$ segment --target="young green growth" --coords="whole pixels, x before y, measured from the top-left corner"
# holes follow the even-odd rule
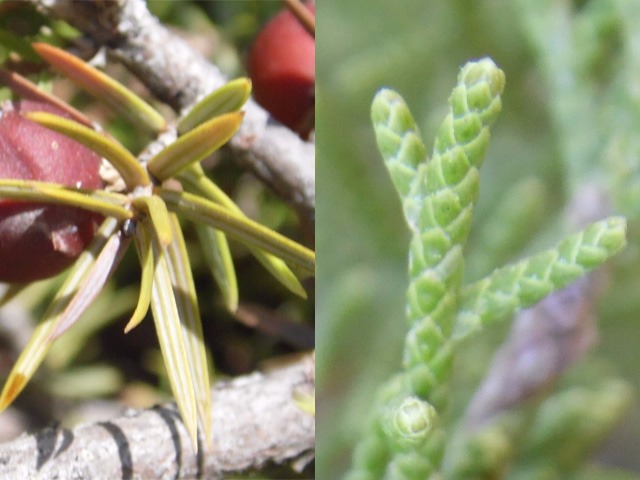
[[[438,132],[432,158],[427,160],[424,146],[412,116],[400,96],[386,89],[378,93],[372,103],[372,119],[379,147],[402,202],[405,218],[413,234],[409,254],[409,271],[410,281],[407,299],[407,316],[411,325],[405,341],[403,372],[390,382],[397,391],[395,395],[400,398],[411,395],[428,405],[436,417],[447,404],[447,387],[453,356],[453,346],[450,340],[457,312],[457,297],[461,282],[463,265],[462,250],[470,229],[473,204],[477,196],[479,176],[478,171],[488,144],[489,126],[495,119],[501,108],[500,95],[504,85],[504,74],[490,59],[470,62],[461,69],[456,86],[450,98],[450,109]],[[363,440],[360,452],[354,456],[355,465],[349,478],[392,478],[423,479],[438,470],[444,448],[442,427],[431,429],[424,440],[415,444],[407,443],[405,436],[399,429],[385,429],[386,435],[381,437],[379,433],[387,408],[383,405],[380,412],[375,412],[371,424],[371,433]]]
[[[407,338],[404,361],[412,391],[424,398],[430,398],[434,384],[431,379],[444,379],[448,374],[450,363],[450,352],[443,348],[452,331],[455,315],[458,291],[462,275],[462,249],[469,233],[473,204],[477,196],[479,181],[478,171],[488,144],[489,126],[495,119],[501,108],[500,95],[504,86],[504,75],[490,59],[465,64],[459,75],[458,82],[450,98],[450,110],[438,132],[432,158],[427,161],[417,127],[406,106],[397,94],[384,89],[377,95],[372,105],[372,118],[379,146],[402,201],[406,220],[413,232],[409,260],[410,281],[407,312],[412,327]]]
[[[460,341],[486,326],[513,315],[517,309],[529,307],[553,292],[565,287],[621,250],[626,244],[626,220],[622,217],[611,217],[592,224],[582,231],[564,239],[554,248],[499,269],[479,281],[464,287],[460,294],[458,318],[456,322],[455,335],[456,341]]]
[[[406,337],[402,371],[390,379],[381,389],[366,434],[354,452],[354,466],[347,476],[350,480],[374,478],[420,479],[439,475],[445,450],[444,430],[439,421],[448,401],[448,387],[454,351],[460,340],[486,324],[497,321],[567,285],[589,270],[601,264],[625,245],[626,222],[623,218],[613,217],[593,224],[583,231],[560,242],[556,248],[496,271],[491,275],[465,288],[461,287],[463,268],[463,250],[470,231],[472,211],[479,190],[479,171],[488,145],[490,125],[494,122],[501,108],[501,95],[504,85],[504,74],[489,58],[465,64],[449,100],[450,109],[438,132],[432,157],[428,159],[416,124],[401,97],[391,90],[383,89],[375,97],[372,106],[372,119],[379,148],[401,199],[405,218],[412,234],[409,250],[409,281],[406,312],[410,327]],[[501,454],[497,446],[488,453]]]
[[[387,414],[389,417],[385,424],[386,427],[395,431],[389,433],[389,436],[398,439],[399,443],[411,445],[419,444],[427,439],[430,432],[433,429],[438,417],[436,410],[432,405],[414,396],[410,396],[403,399],[397,404],[389,405]]]

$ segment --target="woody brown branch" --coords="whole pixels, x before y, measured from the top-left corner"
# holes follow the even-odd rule
[[[314,362],[312,356],[305,356],[294,363],[266,374],[258,373],[215,384],[212,393],[212,423],[213,439],[209,445],[200,440],[200,453],[195,453],[187,432],[181,420],[175,404],[168,404],[141,411],[132,411],[119,418],[93,424],[81,425],[71,430],[55,426],[0,445],[0,478],[37,478],[44,480],[59,478],[91,479],[108,478],[198,478],[215,479],[260,468],[271,463],[303,466],[312,459],[315,442],[315,418],[301,409],[295,400],[296,392],[314,389]]]
[[[83,32],[99,46],[104,46],[111,58],[120,61],[142,81],[158,99],[168,104],[179,113],[184,113],[202,97],[224,84],[227,80],[218,68],[211,64],[181,39],[162,25],[148,10],[143,0],[103,0],[90,2],[67,0],[29,0],[44,13],[66,21]],[[246,114],[243,124],[226,149],[238,163],[250,169],[296,209],[309,225],[313,224],[315,208],[315,143],[302,141],[295,133],[273,121],[265,111],[250,99],[245,108]]]

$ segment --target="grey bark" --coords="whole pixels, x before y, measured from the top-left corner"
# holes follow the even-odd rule
[[[22,479],[37,478],[41,480],[58,479],[153,479],[200,478],[215,479],[260,468],[269,463],[287,464],[302,467],[312,459],[315,441],[315,417],[301,409],[295,400],[296,392],[312,391],[314,387],[314,362],[312,356],[307,356],[294,363],[265,374],[257,373],[218,383],[213,387],[212,410],[212,442],[207,445],[200,437],[198,453],[194,451],[175,404],[168,404],[141,411],[131,410],[122,417],[102,422],[77,426],[72,430],[59,427],[51,427],[0,445],[0,478]]]

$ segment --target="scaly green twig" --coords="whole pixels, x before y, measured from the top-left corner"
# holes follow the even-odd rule
[[[589,226],[584,230],[563,240],[554,248],[525,259],[520,262],[495,270],[492,274],[479,281],[465,287],[461,292],[458,317],[454,335],[457,340],[462,340],[476,330],[510,316],[519,308],[525,308],[534,304],[552,292],[563,288],[603,262],[625,246],[626,219],[620,217],[611,217]]]
[[[398,94],[385,89],[377,94],[372,105],[372,118],[379,147],[402,201],[405,217],[412,232],[409,260],[410,283],[407,302],[407,314],[411,327],[405,342],[404,372],[387,386],[374,415],[371,432],[364,440],[354,456],[354,467],[349,478],[381,478],[386,475],[394,478],[423,479],[438,471],[444,446],[439,416],[447,401],[447,386],[453,351],[449,338],[453,330],[457,308],[457,296],[462,278],[462,249],[470,229],[473,204],[477,196],[479,179],[478,171],[488,144],[490,126],[501,109],[500,95],[504,85],[504,75],[489,58],[464,65],[450,99],[450,110],[440,128],[434,147],[433,157],[427,161],[424,147],[411,114]],[[386,413],[397,404],[403,405],[413,397],[434,409],[428,417],[428,433],[413,442],[406,442],[406,432],[399,428],[384,428]]]
[[[448,386],[454,350],[459,340],[487,323],[499,320],[565,286],[587,271],[599,265],[624,246],[626,222],[623,218],[615,217],[593,224],[583,231],[560,242],[556,248],[504,268],[462,290],[463,250],[471,225],[471,216],[479,185],[479,170],[489,141],[489,128],[502,107],[500,97],[504,84],[504,74],[489,58],[465,64],[450,98],[450,110],[441,127],[435,142],[433,157],[428,161],[418,129],[406,105],[397,93],[384,88],[377,94],[372,105],[372,118],[379,147],[402,202],[405,217],[413,235],[410,243],[407,312],[410,328],[405,341],[403,370],[383,386],[374,406],[369,430],[354,452],[354,465],[348,476],[350,480],[370,478],[418,479],[438,478],[445,447],[445,433],[441,415],[448,401]]]
[[[417,128],[411,118],[407,108],[397,94],[384,89],[377,95],[372,106],[372,116],[379,145],[402,199],[406,219],[414,234],[411,242],[409,262],[410,280],[407,314],[412,326],[406,341],[404,364],[412,391],[438,406],[445,398],[433,398],[433,388],[447,377],[452,353],[443,347],[452,331],[462,273],[462,249],[469,233],[473,203],[477,197],[479,178],[478,171],[488,144],[489,126],[495,119],[501,108],[500,94],[504,85],[504,75],[490,59],[484,59],[464,65],[450,99],[450,111],[441,126],[435,143],[433,157],[428,161],[424,161],[422,142],[417,136]]]

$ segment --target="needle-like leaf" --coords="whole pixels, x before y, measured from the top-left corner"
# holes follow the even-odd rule
[[[32,43],[33,47],[41,57],[55,69],[69,78],[75,83],[98,99],[105,102],[137,126],[142,126],[155,133],[161,132],[166,129],[166,121],[159,113],[137,95],[120,83],[74,56],[65,51],[45,43]]]
[[[55,106],[69,114],[74,120],[86,126],[90,127],[92,124],[91,120],[72,106],[53,95],[43,90],[26,78],[15,72],[0,68],[0,83],[4,84],[21,97]]]
[[[142,270],[140,286],[139,300],[135,310],[131,318],[125,327],[124,333],[127,333],[137,326],[142,321],[146,315],[150,305],[155,266],[152,248],[151,240],[145,228],[137,228],[135,235],[136,246],[139,257]]]
[[[236,204],[212,181],[205,174],[200,164],[193,164],[186,169],[178,176],[185,187],[204,197],[229,209],[233,212],[243,216],[245,215]],[[306,292],[301,284],[295,275],[282,259],[256,248],[249,247],[249,249],[259,262],[279,281],[292,292],[306,299]]]
[[[69,306],[80,289],[87,275],[95,265],[97,257],[107,244],[109,240],[118,228],[118,221],[113,218],[107,218],[102,224],[90,246],[79,256],[45,314],[43,319],[34,332],[29,342],[16,362],[0,395],[0,412],[11,404],[34,374],[49,349],[51,345],[51,334],[59,323],[63,321]]]
[[[198,162],[218,149],[232,137],[238,129],[244,116],[242,112],[232,112],[214,118],[200,125],[179,138],[173,143],[162,150],[148,162],[147,167],[149,172],[157,178],[163,180],[170,178],[189,165]]]
[[[44,112],[31,112],[22,114],[27,118],[45,127],[72,138],[107,159],[119,173],[129,189],[133,189],[137,186],[145,186],[150,184],[150,179],[145,169],[130,152],[115,140],[76,122],[57,115]]]
[[[191,371],[187,354],[180,317],[173,289],[170,270],[167,259],[168,255],[154,234],[154,230],[144,221],[139,223],[138,228],[145,228],[152,241],[153,254],[156,266],[154,276],[151,307],[161,350],[171,387],[183,420],[191,438],[194,448],[197,448],[197,421],[198,415]]]
[[[0,179],[0,199],[13,199],[40,202],[62,204],[77,207],[121,220],[132,218],[132,212],[123,206],[128,202],[128,198],[121,194],[102,191],[82,191],[59,185],[60,184],[31,180]]]
[[[165,203],[161,198],[155,195],[143,196],[135,198],[132,202],[133,206],[149,216],[152,225],[155,231],[156,236],[163,247],[169,245],[172,241],[172,230],[170,216]]]
[[[178,131],[181,135],[187,132],[208,120],[223,114],[239,110],[247,100],[251,92],[251,81],[247,78],[242,77],[228,82],[198,102],[180,121],[178,125]]]
[[[206,224],[223,231],[237,240],[252,247],[263,249],[281,258],[291,265],[299,268],[307,274],[313,275],[315,271],[315,255],[313,251],[258,223],[203,198],[184,192],[178,192],[162,188],[159,188],[157,193],[166,203],[169,210],[177,212],[192,220]]]
[[[226,237],[223,232],[203,225],[195,224],[195,228],[200,242],[205,259],[220,291],[226,307],[231,313],[237,310],[239,297],[235,270],[232,257]]]
[[[174,241],[166,247],[165,252],[173,286],[176,303],[180,316],[180,323],[185,344],[185,349],[194,388],[199,419],[204,431],[206,442],[211,441],[211,394],[206,352],[196,291],[191,271],[190,264],[182,232],[176,215],[171,213],[170,217]]]
[[[78,290],[53,329],[50,336],[49,341],[52,342],[75,323],[94,300],[101,291],[104,285],[119,263],[131,240],[124,237],[120,231],[111,235],[92,266],[84,277]]]

